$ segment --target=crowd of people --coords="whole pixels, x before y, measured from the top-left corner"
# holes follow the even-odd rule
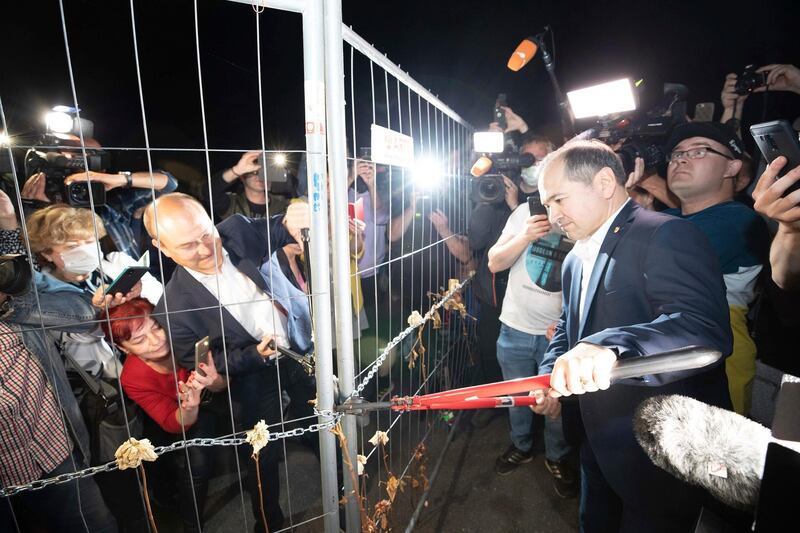
[[[442,281],[476,272],[470,287],[469,313],[477,317],[474,384],[552,372],[551,390],[537,393],[537,407],[509,409],[510,445],[496,457],[495,473],[507,476],[535,458],[537,426],[544,427],[545,462],[559,497],[580,498],[583,531],[686,531],[704,496],[654,467],[634,441],[631,418],[640,401],[655,394],[680,393],[748,415],[757,360],[797,375],[798,365],[775,339],[791,328],[791,305],[800,282],[800,191],[784,193],[800,180],[800,168],[786,169],[785,157],[766,165],[746,152],[739,125],[745,97],[734,92],[735,74],[724,81],[722,122],[688,122],[674,127],[664,147],[668,159],[664,168],[646,168],[641,158],[629,174],[612,148],[599,141],[572,140],[560,146],[531,130],[523,119],[506,106],[504,132],[514,150],[531,155],[535,163],[504,175],[505,192],[498,202],[477,202],[464,214],[466,187],[431,201],[365,158],[351,159],[348,182],[351,294],[355,338],[375,354],[397,333],[411,310],[426,310]],[[0,190],[0,246],[2,253],[28,256],[4,258],[1,317],[0,486],[20,485],[112,460],[117,442],[105,442],[100,426],[116,414],[123,431],[164,445],[183,438],[214,437],[251,429],[260,419],[285,430],[284,420],[312,418],[315,381],[295,358],[281,356],[278,347],[303,355],[313,352],[308,272],[302,230],[310,225],[305,188],[285,194],[271,191],[259,150],[214,173],[201,199],[177,191],[180,182],[168,172],[80,172],[66,177],[66,183],[82,180],[103,184],[107,202],[95,209],[51,202],[44,172],[33,173],[20,184],[23,212]],[[0,502],[0,528],[30,524],[70,531],[139,531],[147,528],[134,472],[114,472],[19,494]],[[147,468],[177,495],[174,505],[186,532],[203,528],[209,480],[215,471],[213,448],[195,446]],[[722,364],[692,372],[627,380],[609,389],[611,368],[616,360],[645,356],[689,345],[712,346],[727,356]],[[263,495],[267,526],[274,531],[284,525],[278,464],[282,448],[269,445],[256,463],[243,445],[237,448],[258,529],[262,527],[257,477],[270,489]],[[790,65],[767,65],[768,89],[800,92],[800,70]],[[130,288],[115,293],[107,288],[134,266],[149,270]],[[374,395],[397,393],[389,372],[382,368]],[[502,409],[473,412],[469,423],[483,429]],[[318,455],[318,442],[313,434],[303,441]],[[537,200],[545,210],[531,212]]]

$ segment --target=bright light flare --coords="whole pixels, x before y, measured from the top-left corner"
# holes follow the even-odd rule
[[[436,159],[429,157],[424,157],[415,161],[412,170],[412,178],[416,187],[426,189],[434,189],[439,183],[443,176],[443,171],[441,162]]]
[[[276,153],[273,159],[274,164],[279,167],[285,167],[287,163],[287,158],[286,154],[280,153]]]
[[[73,117],[68,113],[61,111],[51,111],[45,114],[45,123],[48,131],[56,133],[68,133],[72,132],[74,124]]]
[[[6,132],[2,131],[4,132],[0,132],[0,146],[9,146],[12,144],[12,140],[10,136]]]
[[[501,153],[505,150],[504,134],[501,132],[475,132],[473,136],[474,151],[477,153]]]
[[[631,80],[626,78],[568,92],[567,95],[571,108],[576,119],[598,116],[604,116],[616,113],[635,110],[636,106]]]

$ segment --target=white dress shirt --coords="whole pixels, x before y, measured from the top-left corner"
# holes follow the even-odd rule
[[[288,348],[287,319],[283,311],[274,305],[271,296],[263,291],[246,275],[233,265],[227,251],[223,248],[221,271],[216,274],[203,274],[187,268],[186,270],[197,280],[214,296],[248,333],[260,342],[265,335],[274,336],[277,344]],[[218,288],[222,295],[220,299]]]
[[[580,291],[579,319],[583,317],[584,304],[589,281],[601,247],[613,221],[630,200],[628,199],[590,236],[585,239],[576,241],[571,253],[578,257],[581,261],[582,265],[582,275]]]

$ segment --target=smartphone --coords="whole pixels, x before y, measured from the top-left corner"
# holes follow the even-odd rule
[[[502,107],[507,107],[507,98],[505,93],[500,93],[497,98],[494,109],[493,121],[498,123],[498,124],[502,130],[505,130],[507,126],[506,118],[505,117],[505,113]]]
[[[286,166],[286,156],[278,157],[283,154],[268,154],[266,160],[266,166],[260,156],[256,162],[262,167],[259,170],[259,178],[268,182],[286,182],[288,179],[288,174]]]
[[[359,198],[356,202],[348,202],[348,214],[350,219],[356,219],[364,222],[364,211],[363,198]]]
[[[104,294],[109,295],[113,295],[118,293],[127,294],[148,271],[148,267],[137,265],[135,266],[130,266],[125,268],[110,285],[106,287]]]
[[[694,113],[693,122],[709,122],[713,121],[715,106],[714,102],[704,102],[696,104]]]
[[[547,215],[547,210],[541,202],[539,193],[535,193],[527,197],[530,216],[541,215]]]
[[[364,161],[371,161],[371,147],[360,147],[358,150],[358,159]]]
[[[787,120],[778,120],[769,122],[752,125],[750,129],[751,134],[766,161],[770,163],[780,156],[786,157],[788,161],[779,174],[779,178],[800,165],[800,140],[798,134]],[[784,192],[783,197],[800,188],[800,180]]]
[[[208,364],[208,359],[210,346],[209,337],[206,336],[195,344],[195,371],[202,376],[206,376],[206,373],[200,369],[200,364]]]

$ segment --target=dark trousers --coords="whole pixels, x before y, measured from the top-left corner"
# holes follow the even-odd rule
[[[665,533],[675,533],[692,532],[703,502],[698,499],[694,505],[673,506],[667,503],[657,512],[652,509],[646,510],[630,505],[626,505],[607,482],[597,462],[587,439],[581,447],[580,457],[581,479],[580,512],[580,533],[638,533],[642,532]],[[688,492],[694,491],[687,486]]]
[[[479,313],[476,326],[477,346],[480,358],[480,371],[477,377],[477,384],[494,383],[502,380],[502,372],[497,359],[497,342],[500,332],[501,323],[499,319],[501,309],[481,301]]]
[[[91,476],[66,483],[54,485],[40,490],[23,492],[10,498],[0,498],[0,531],[26,531],[44,528],[51,531],[84,533],[88,531],[95,533],[112,533],[117,531],[116,521],[106,506],[95,481]],[[80,467],[81,463],[79,452],[73,452],[73,457],[67,459],[52,471],[42,476],[48,478],[71,472]]]
[[[281,431],[280,426],[281,416],[280,389],[278,383],[276,368],[271,366],[259,371],[232,377],[231,386],[232,405],[235,431],[242,432],[250,430],[262,419],[270,426],[270,431]],[[258,465],[263,489],[265,513],[270,531],[279,529],[283,522],[284,516],[279,504],[280,495],[279,462],[281,455],[281,446],[273,441],[260,451]],[[240,467],[246,468],[248,474],[245,480],[245,488],[250,493],[253,513],[257,524],[261,523],[259,495],[257,481],[256,462],[251,458],[252,448],[248,445],[237,446]]]

